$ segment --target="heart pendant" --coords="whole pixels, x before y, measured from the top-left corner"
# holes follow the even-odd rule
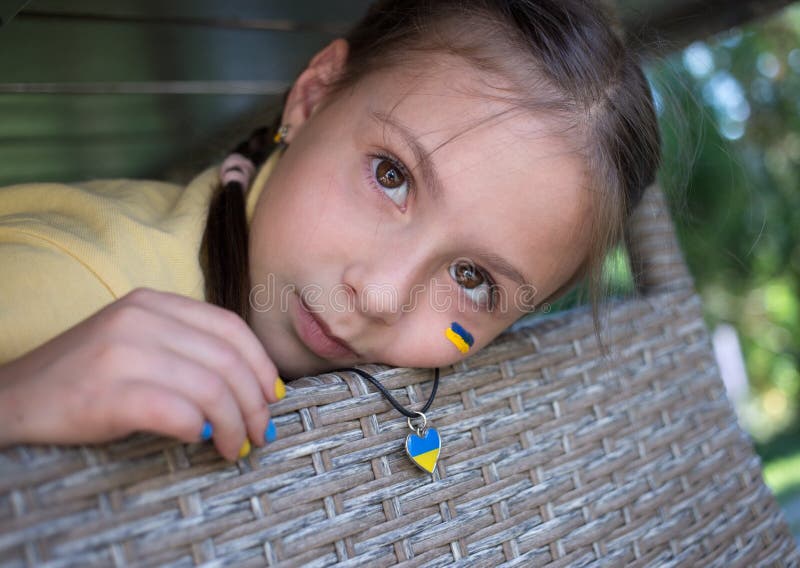
[[[438,431],[434,428],[427,428],[423,433],[423,437],[413,433],[407,435],[405,447],[407,454],[416,465],[429,473],[433,473],[437,462],[441,447],[441,440]]]

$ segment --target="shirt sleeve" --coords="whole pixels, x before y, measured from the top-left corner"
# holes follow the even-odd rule
[[[0,365],[10,361],[37,347],[88,317],[115,299],[111,291],[96,273],[67,250],[41,236],[15,230],[2,230],[0,234],[0,348]]]

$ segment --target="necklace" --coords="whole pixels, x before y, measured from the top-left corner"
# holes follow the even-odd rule
[[[437,429],[428,425],[428,420],[424,413],[429,409],[434,399],[438,387],[440,370],[435,367],[434,381],[431,393],[426,403],[420,411],[410,411],[401,405],[375,377],[365,371],[355,368],[346,368],[338,369],[333,372],[351,371],[370,381],[400,413],[407,417],[407,423],[412,432],[406,436],[405,451],[413,463],[425,471],[435,475],[435,468],[441,448],[441,439]]]

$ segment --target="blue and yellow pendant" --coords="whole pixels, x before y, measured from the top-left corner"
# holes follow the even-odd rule
[[[408,417],[408,424],[414,433],[408,434],[405,445],[406,451],[411,460],[419,467],[425,471],[433,474],[437,463],[441,448],[441,439],[437,430],[431,427],[427,428],[427,419],[423,413],[417,412],[420,416],[422,420],[422,425],[417,427],[412,424],[412,419]]]

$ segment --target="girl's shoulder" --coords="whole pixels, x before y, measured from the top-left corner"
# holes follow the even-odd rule
[[[31,249],[31,256],[35,256],[35,249],[45,248],[76,260],[103,283],[116,298],[136,287],[144,286],[174,291],[195,297],[202,296],[202,275],[196,259],[206,221],[209,201],[216,185],[216,168],[209,168],[185,185],[149,180],[121,179],[107,179],[70,183],[28,183],[0,188],[0,245],[14,243],[18,255],[20,242]]]
[[[155,180],[122,178],[116,179],[98,179],[66,183],[26,183],[0,187],[0,226],[12,226],[39,221],[46,224],[71,223],[89,228],[125,219],[154,226],[163,223],[170,224],[170,217],[179,217],[189,214],[201,214],[206,210],[216,182],[216,168],[209,168],[184,185]]]

